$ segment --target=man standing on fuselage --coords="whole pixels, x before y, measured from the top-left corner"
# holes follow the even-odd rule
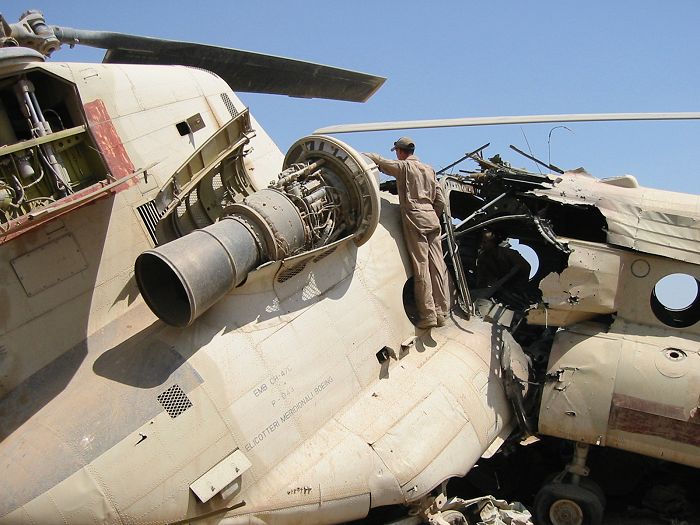
[[[416,304],[420,318],[416,324],[418,328],[428,328],[444,325],[445,319],[449,313],[449,295],[446,266],[443,257],[440,236],[441,232],[439,217],[444,210],[445,202],[441,189],[437,184],[435,172],[432,167],[422,162],[414,155],[415,144],[409,137],[402,137],[394,143],[392,150],[396,153],[397,160],[390,160],[373,153],[365,153],[386,175],[396,178],[404,237],[414,272],[414,288]]]

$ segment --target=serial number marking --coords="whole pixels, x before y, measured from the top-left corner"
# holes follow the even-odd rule
[[[255,397],[259,397],[268,390],[269,386],[276,385],[274,384],[284,383],[285,377],[289,375],[292,371],[291,366],[286,366],[277,373],[270,376],[266,382],[264,382],[253,388],[253,393]],[[274,407],[274,401],[273,404]]]
[[[276,420],[257,435],[250,441],[244,447],[246,451],[249,451],[259,444],[276,430],[280,427],[280,421]]]
[[[308,403],[331,385],[334,381],[333,376],[328,376],[322,381],[310,390],[292,406],[279,417],[267,426],[244,445],[244,449],[249,452],[262,442],[285,423],[291,420],[293,415],[305,407]],[[265,391],[265,389],[261,389],[261,393]],[[285,398],[284,392],[281,398]],[[290,390],[293,392],[293,388]]]

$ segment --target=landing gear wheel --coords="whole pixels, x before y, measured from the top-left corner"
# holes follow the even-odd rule
[[[550,483],[543,486],[535,497],[534,512],[535,522],[539,525],[601,525],[605,504],[605,499],[603,493],[596,484],[584,478],[579,485],[568,483]]]

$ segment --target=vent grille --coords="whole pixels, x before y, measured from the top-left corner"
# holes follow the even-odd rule
[[[236,117],[239,113],[232,102],[227,94],[228,93],[221,93],[221,98],[225,105],[231,116],[232,117]]]
[[[157,245],[158,241],[156,235],[156,228],[161,216],[156,207],[155,200],[152,200],[137,207],[137,210],[154,244]]]
[[[157,398],[160,403],[171,418],[175,418],[193,406],[191,402],[183,391],[179,385],[175,384],[164,392],[160,394]]]
[[[336,251],[337,247],[338,246],[334,246],[334,247],[316,256],[313,260],[313,262],[318,262]]]
[[[285,269],[278,274],[277,279],[277,283],[282,283],[290,279],[296,275],[303,271],[307,264],[307,260],[305,260],[295,265]]]
[[[326,251],[317,255],[313,258],[309,257],[302,260],[293,266],[287,267],[285,268],[278,274],[276,279],[278,283],[282,283],[301,273],[309,262],[317,262],[331,254],[338,248],[335,246]]]

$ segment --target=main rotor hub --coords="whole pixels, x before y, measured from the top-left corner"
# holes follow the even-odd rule
[[[18,23],[12,24],[7,23],[0,15],[0,24],[2,27],[2,46],[12,46],[17,45],[33,49],[45,56],[50,56],[52,53],[60,48],[60,42],[56,36],[53,29],[47,25],[42,13],[36,10],[29,10],[22,14]]]

